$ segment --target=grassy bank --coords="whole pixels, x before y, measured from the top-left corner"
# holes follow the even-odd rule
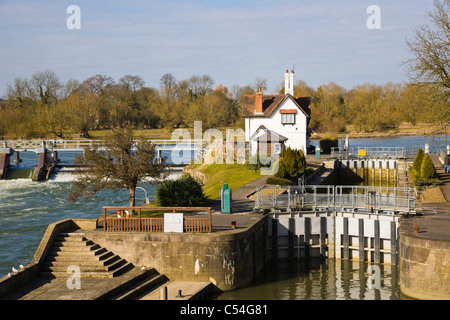
[[[208,178],[203,188],[205,195],[211,199],[216,199],[220,197],[220,190],[225,182],[230,189],[235,190],[261,177],[260,172],[248,169],[246,166],[237,164],[211,164],[209,165],[203,164],[201,165],[191,165],[192,168],[206,174]]]
[[[405,123],[396,128],[391,130],[370,132],[358,131],[357,129],[350,125],[347,126],[347,130],[344,132],[326,132],[314,133],[311,137],[311,139],[318,140],[324,138],[330,137],[341,138],[339,139],[345,138],[348,134],[349,138],[366,138],[385,137],[408,136],[424,136],[431,135],[435,134],[439,127],[431,124],[418,124],[414,126],[410,124]]]

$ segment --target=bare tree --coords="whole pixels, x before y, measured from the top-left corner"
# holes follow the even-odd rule
[[[61,88],[61,84],[58,78],[54,72],[49,70],[41,71],[36,73],[32,75],[31,82],[32,86],[40,101],[42,105],[46,105],[52,102],[57,102],[58,92]]]
[[[152,178],[157,181],[165,178],[166,174],[164,161],[160,162],[155,158],[156,150],[154,145],[148,141],[135,142],[133,132],[128,125],[124,128],[116,128],[112,130],[112,133],[105,142],[106,151],[99,148],[99,146],[93,149],[86,149],[84,155],[77,157],[75,163],[83,167],[77,171],[77,178],[75,181],[75,189],[69,193],[68,199],[72,201],[82,197],[91,197],[101,190],[106,189],[117,191],[124,188],[129,190],[129,206],[135,206],[135,190],[138,183],[145,178]]]
[[[423,25],[418,27],[415,32],[415,39],[407,41],[407,44],[413,56],[413,57],[406,61],[408,68],[409,75],[412,81],[418,83],[424,83],[428,85],[434,85],[440,88],[445,92],[447,96],[450,95],[450,0],[444,0],[440,1],[434,1],[434,11],[426,14],[432,25]]]

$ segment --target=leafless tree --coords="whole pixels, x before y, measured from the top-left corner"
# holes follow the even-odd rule
[[[426,14],[432,24],[428,25],[421,25],[415,31],[415,38],[407,41],[407,44],[413,56],[413,57],[407,60],[408,70],[409,75],[412,81],[416,83],[423,83],[429,85],[433,85],[443,90],[446,95],[450,97],[450,0],[442,0],[440,1],[434,1],[434,11]]]
[[[79,198],[92,196],[102,189],[109,189],[115,191],[125,188],[129,190],[129,206],[135,206],[135,192],[138,182],[146,178],[154,178],[156,181],[165,179],[166,174],[164,160],[160,163],[156,157],[156,151],[155,147],[151,142],[143,140],[138,142],[134,141],[133,132],[128,125],[123,128],[114,128],[111,135],[105,142],[106,151],[101,149],[100,146],[93,149],[86,149],[84,155],[77,157],[75,163],[82,166],[77,172],[77,178],[75,181],[75,189],[69,193],[68,199],[74,201]]]

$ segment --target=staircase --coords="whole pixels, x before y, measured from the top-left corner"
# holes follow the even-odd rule
[[[112,252],[85,238],[85,234],[81,232],[68,232],[58,234],[53,243],[40,270],[40,274],[45,277],[59,278],[72,276],[73,274],[68,267],[75,266],[79,268],[81,277],[90,278],[108,278],[114,278],[118,280],[111,279],[111,285],[108,290],[95,297],[96,300],[127,300],[138,299],[156,290],[168,281],[167,277],[158,273],[154,268],[139,268],[128,262]]]
[[[72,275],[69,266],[76,266],[79,268],[81,277],[110,278],[120,275],[128,271],[135,266],[115,254],[85,238],[84,233],[75,233],[61,233],[56,237],[43,265],[41,269],[41,275],[52,277],[68,277]]]

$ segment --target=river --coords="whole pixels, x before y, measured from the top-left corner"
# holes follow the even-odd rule
[[[96,218],[102,215],[102,206],[120,206],[129,204],[127,190],[116,192],[105,190],[98,193],[95,197],[72,203],[66,200],[68,194],[71,189],[73,177],[68,173],[61,173],[54,176],[47,182],[32,182],[30,178],[22,178],[10,180],[0,180],[0,277],[8,274],[12,269],[30,263],[46,229],[49,224],[67,218]],[[382,266],[382,287],[372,292],[367,287],[368,275],[363,272],[368,266],[361,267],[352,264],[330,261],[317,261],[286,263],[279,262],[276,266],[268,267],[258,281],[251,287],[223,294],[216,299],[385,299],[400,299],[397,272]],[[444,148],[447,142],[444,138],[439,145],[430,138],[418,137],[393,137],[395,138],[350,139],[350,147],[371,147],[375,146],[416,148],[423,147],[425,143],[430,144],[430,150]],[[20,157],[24,160],[14,168],[24,172],[37,163],[37,156],[31,152],[23,152]],[[150,201],[154,198],[154,186],[147,180],[139,185],[147,190]],[[74,153],[59,152],[59,159],[71,163]],[[137,190],[136,203],[144,202],[145,194]]]

